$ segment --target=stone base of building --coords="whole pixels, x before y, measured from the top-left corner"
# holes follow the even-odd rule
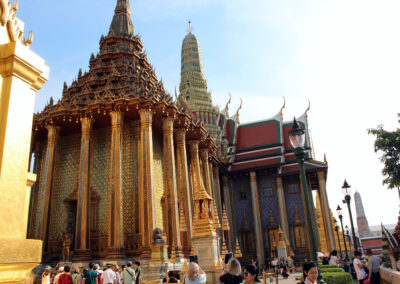
[[[194,254],[198,256],[198,262],[200,267],[206,272],[207,276],[207,283],[213,284],[218,283],[218,276],[219,272],[217,269],[220,260],[218,251],[218,247],[215,235],[207,235],[205,236],[196,236],[192,238],[192,242],[194,250]]]
[[[0,239],[0,283],[32,283],[33,279],[32,270],[41,262],[42,252],[42,241],[38,240],[22,239]]]

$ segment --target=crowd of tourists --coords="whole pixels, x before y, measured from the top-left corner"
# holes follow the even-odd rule
[[[52,268],[50,266],[46,266],[41,278],[41,283],[44,284],[130,284],[141,283],[142,271],[140,266],[140,262],[136,261],[135,263],[129,262],[125,265],[119,266],[115,264],[107,264],[102,270],[98,264],[90,263],[87,268],[81,269],[75,267],[71,268],[69,265]]]
[[[115,264],[108,264],[102,270],[98,264],[90,263],[87,268],[83,269],[68,266],[51,268],[47,265],[42,275],[42,284],[141,284],[142,272],[139,261],[133,263],[128,261],[126,265],[119,266]],[[222,269],[218,276],[219,282],[223,284],[251,284],[262,283],[258,278],[259,272],[255,260],[252,259],[248,265],[242,267],[239,261],[230,254],[222,263]],[[354,253],[353,267],[357,279],[360,284],[364,284],[368,283],[375,284],[380,284],[379,268],[382,261],[380,257],[373,255],[371,250],[366,250],[367,258],[362,258],[362,253],[357,250]],[[201,268],[196,261],[191,261],[187,267],[186,272],[182,280],[176,271],[170,271],[163,275],[162,283],[168,283],[201,284],[207,282],[206,274]],[[275,259],[271,262],[272,267],[286,279],[294,269],[293,262],[289,259],[281,258],[279,260]],[[318,266],[312,261],[304,263],[303,270],[304,284],[315,284],[318,276]],[[336,251],[332,251],[329,257],[324,257],[322,261],[325,264],[335,265],[343,267],[346,272],[351,272],[346,260],[339,257]]]
[[[330,255],[324,255],[322,259],[322,265],[335,265],[343,268],[345,272],[354,273],[354,276],[358,281],[361,284],[369,283],[374,284],[380,284],[380,273],[379,275],[380,266],[382,262],[382,258],[372,254],[372,249],[367,249],[364,258],[362,252],[358,250],[354,250],[354,257],[353,261],[349,264],[345,258],[341,258],[338,254],[336,250],[332,251]]]

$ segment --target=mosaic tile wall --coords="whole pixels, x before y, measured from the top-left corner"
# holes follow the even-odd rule
[[[297,206],[298,211],[300,219],[304,221],[305,220],[304,213],[302,197],[300,187],[300,183],[299,185],[299,189],[298,193],[289,193],[288,190],[288,184],[291,183],[287,179],[283,179],[283,182],[285,198],[287,213],[288,224],[289,226],[290,236],[291,246],[293,246],[293,237],[291,227],[294,221],[295,211],[295,206]],[[299,180],[297,176],[297,180],[299,184]]]
[[[39,239],[39,230],[38,226],[39,222],[39,218],[41,218],[40,209],[40,203],[39,201],[43,198],[43,194],[42,190],[43,186],[43,176],[45,164],[46,144],[45,140],[42,146],[40,149],[41,150],[39,154],[40,158],[37,166],[35,170],[38,177],[37,181],[34,185],[34,189],[36,197],[35,196],[36,203],[33,204],[31,210],[30,214],[33,214],[31,228],[30,237],[34,239]]]
[[[154,179],[153,177],[154,185],[154,200],[156,220],[156,227],[160,228],[160,229],[164,230],[163,212],[163,208],[161,199],[164,194],[163,169],[163,140],[162,136],[157,133],[158,132],[153,131],[153,169]]]
[[[123,127],[122,144],[122,183],[123,225],[124,233],[135,233],[135,226],[136,204],[135,193],[138,189],[137,185],[137,181],[138,177],[136,172],[138,159],[135,155],[137,152],[137,141],[134,141],[133,131],[133,127],[129,124],[125,123]]]
[[[90,180],[91,186],[101,197],[99,207],[98,226],[99,233],[108,235],[109,222],[108,218],[110,205],[109,202],[110,180],[110,159],[111,137],[111,128],[94,129],[91,133],[90,150]]]
[[[276,185],[275,178],[271,176],[272,175],[263,171],[259,171],[257,174],[257,182],[259,197],[260,209],[261,223],[263,234],[263,241],[265,245],[267,243],[266,232],[266,228],[269,220],[269,216],[270,210],[272,210],[272,214],[276,223],[280,224],[279,204],[278,202]],[[265,188],[272,188],[273,192],[273,196],[264,196],[264,192]],[[264,249],[267,256],[268,246],[264,245]]]
[[[241,175],[239,176],[235,176],[232,181],[233,181],[234,206],[235,208],[236,230],[237,230],[236,234],[237,236],[242,225],[243,215],[246,215],[246,219],[250,227],[254,228],[253,223],[254,225],[253,216],[251,196],[250,183],[250,179],[248,175]],[[241,192],[246,192],[247,196],[247,199],[241,199],[240,196]]]
[[[62,239],[62,233],[65,229],[66,213],[66,209],[64,199],[78,187],[78,179],[79,167],[81,136],[80,134],[73,134],[75,135],[64,136],[60,136],[56,147],[54,168],[53,175],[53,185],[51,195],[50,215],[49,224],[49,241],[56,241]]]

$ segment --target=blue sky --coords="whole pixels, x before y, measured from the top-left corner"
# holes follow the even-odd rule
[[[231,114],[239,106],[240,98],[244,98],[240,118],[242,122],[264,119],[275,115],[279,110],[285,96],[287,103],[284,112],[285,121],[301,115],[307,107],[307,98],[311,101],[309,120],[317,159],[322,160],[325,152],[329,163],[328,183],[327,187],[331,208],[334,210],[343,197],[340,189],[344,178],[361,193],[366,214],[371,225],[397,222],[399,198],[396,192],[386,190],[382,185],[381,167],[377,154],[373,153],[373,137],[367,135],[366,129],[383,123],[388,130],[398,127],[397,114],[400,110],[400,40],[398,35],[400,30],[400,3],[395,1],[279,1],[255,0],[251,1],[227,0],[214,1],[208,0],[138,0],[130,2],[135,33],[140,34],[150,62],[155,67],[158,77],[163,79],[167,90],[172,94],[180,79],[180,50],[182,41],[187,32],[187,21],[192,20],[193,32],[199,41],[202,52],[204,72],[215,103],[223,107],[228,99],[228,91],[232,94]],[[100,35],[107,34],[117,0],[54,1],[48,0],[20,0],[18,15],[25,23],[25,33],[32,29],[34,33],[34,42],[30,47],[45,59],[50,68],[50,79],[38,93],[36,111],[42,110],[49,97],[60,98],[63,82],[70,84],[80,68],[87,71],[90,54],[97,52]]]

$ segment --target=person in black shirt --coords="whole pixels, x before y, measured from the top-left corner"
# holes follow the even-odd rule
[[[242,283],[243,279],[241,275],[242,270],[239,261],[235,258],[231,258],[228,263],[226,267],[226,269],[222,270],[219,276],[219,281],[220,279],[221,283],[228,284],[237,284]]]

